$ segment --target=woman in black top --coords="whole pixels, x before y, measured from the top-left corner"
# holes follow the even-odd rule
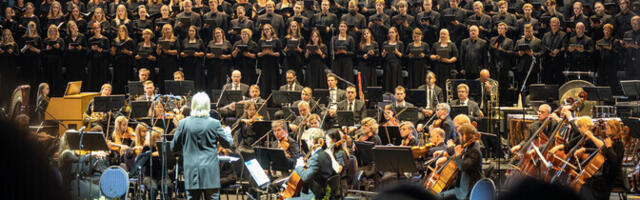
[[[101,30],[101,35],[105,36],[110,35],[111,31],[110,30],[111,24],[108,22],[103,9],[101,7],[97,7],[93,13],[93,18],[89,21],[87,29],[87,35],[95,34],[95,33],[92,29],[93,26],[96,22],[100,24]]]
[[[65,53],[65,64],[67,68],[67,81],[71,81],[80,79],[85,76],[86,56],[86,39],[84,35],[78,31],[80,30],[75,21],[67,21],[67,36],[65,40],[65,44],[67,45],[67,49]]]
[[[134,57],[133,55],[136,48],[136,43],[133,39],[129,37],[128,28],[124,25],[120,25],[118,28],[117,34],[113,41],[111,48],[111,54],[114,59],[114,67],[113,71],[114,75],[113,80],[113,92],[117,94],[124,94],[125,91],[124,88],[128,80],[132,80],[133,74]]]
[[[63,62],[63,54],[65,50],[65,45],[64,41],[60,36],[57,26],[52,24],[47,30],[47,37],[44,41],[43,47],[45,47],[42,53],[43,59],[43,74],[46,78],[43,80],[53,85],[52,92],[53,90],[53,94],[57,96],[62,95],[64,83],[62,66]]]
[[[383,87],[384,91],[389,92],[393,92],[395,87],[402,84],[402,68],[401,64],[403,55],[402,51],[404,48],[404,44],[400,40],[397,29],[394,27],[390,27],[388,33],[388,40],[383,43],[381,55],[384,59],[383,64],[384,75],[383,73]]]
[[[142,39],[142,31],[146,29],[151,29],[153,21],[147,17],[147,11],[145,7],[141,5],[138,9],[138,14],[139,18],[135,20],[134,21],[132,26],[133,28],[132,32],[134,32],[133,35],[133,39],[137,41],[141,41]]]
[[[615,39],[613,36],[613,25],[609,24],[603,25],[603,31],[604,35],[602,39],[598,40],[596,43],[595,48],[598,54],[598,85],[609,85],[616,95],[620,93],[617,76],[617,67],[611,67],[612,65],[616,66],[619,62],[618,54],[620,46],[619,40]]]
[[[112,35],[107,35],[110,36],[115,36],[113,37],[114,39],[116,35],[117,37],[117,31],[121,24],[127,26],[127,30],[131,30],[132,21],[128,18],[128,15],[126,7],[124,4],[121,4],[117,6],[116,14],[114,18],[111,21],[110,33],[112,33]]]
[[[43,122],[46,109],[47,109],[50,98],[49,96],[50,92],[50,87],[48,83],[43,82],[38,85],[38,86],[36,102],[34,110],[35,117],[34,121],[38,123]]]
[[[435,73],[438,77],[436,84],[441,88],[445,88],[445,81],[450,78],[451,71],[455,69],[455,63],[457,60],[458,50],[455,44],[450,40],[449,33],[447,29],[440,29],[440,36],[438,41],[432,45],[432,51],[430,57],[431,60],[434,61],[433,68]]]
[[[16,33],[16,32],[18,29],[18,22],[14,19],[15,15],[15,11],[10,7],[6,7],[5,9],[5,13],[4,18],[1,22],[1,24],[4,29],[8,29],[11,30],[12,33]]]
[[[292,21],[289,26],[288,33],[284,38],[283,45],[286,56],[285,64],[286,66],[286,70],[294,70],[298,75],[298,83],[304,83],[304,77],[302,72],[303,66],[302,52],[303,52],[302,48],[304,43],[304,39],[301,33],[300,26],[297,21]],[[291,43],[291,45],[288,44]]]
[[[64,23],[64,15],[62,11],[61,5],[58,1],[54,1],[51,5],[44,24],[47,28],[51,25],[53,25],[58,26],[62,24],[62,26],[59,27],[61,28],[65,27],[64,26],[63,21]]]
[[[136,67],[139,69],[144,68],[148,69],[152,71],[157,67],[156,59],[157,60],[155,49],[157,49],[156,43],[152,42],[151,40],[154,34],[150,29],[145,29],[142,33],[142,41],[137,44],[135,59],[136,61]],[[151,80],[156,80],[156,78],[152,78]]]
[[[89,90],[93,91],[97,91],[102,83],[110,81],[110,77],[108,69],[108,62],[109,58],[108,54],[110,47],[109,39],[102,34],[102,28],[99,22],[92,24],[93,30],[94,35],[88,39],[88,45],[90,48],[88,52],[88,61],[89,85]]]
[[[213,32],[213,39],[208,43],[207,48],[207,52],[206,56],[207,60],[207,77],[208,89],[218,89],[222,87],[225,83],[225,76],[231,72],[230,60],[231,58],[231,43],[226,39],[223,28],[216,27]]]
[[[258,44],[258,51],[257,55],[258,59],[258,65],[262,71],[261,76],[261,94],[266,95],[270,94],[272,90],[277,90],[279,86],[280,81],[278,72],[280,69],[279,65],[281,48],[281,44],[273,28],[270,24],[266,24],[262,26],[262,32],[261,37]]]
[[[0,82],[3,86],[0,92],[5,92],[2,94],[8,94],[15,88],[17,81],[25,82],[20,78],[17,73],[18,47],[13,37],[11,30],[5,28],[2,33],[2,39],[0,45],[0,61],[4,66],[0,71]]]
[[[35,22],[30,21],[27,26],[27,30],[21,39],[20,52],[22,56],[21,58],[22,62],[22,70],[26,80],[34,87],[35,87],[34,83],[38,82],[41,78],[42,69],[41,68],[40,50],[41,44],[41,39],[37,31],[38,29]]]
[[[422,84],[425,79],[428,68],[427,61],[427,57],[430,53],[430,48],[428,43],[422,41],[422,32],[419,28],[413,29],[413,34],[412,36],[413,42],[408,45],[405,51],[408,59],[408,65],[407,65],[409,77],[409,82],[408,84],[409,88],[417,88]]]
[[[353,57],[355,49],[355,40],[347,33],[348,27],[346,21],[341,21],[339,25],[339,33],[331,38],[331,45],[333,56],[333,62],[332,64],[333,72],[339,76],[352,83],[354,78],[353,71]]]
[[[160,9],[161,16],[155,19],[154,22],[154,32],[161,32],[164,25],[167,24],[174,24],[174,20],[176,20],[170,16],[170,11],[169,6],[165,5],[163,5]]]
[[[24,34],[28,28],[29,21],[30,22],[34,22],[36,27],[39,29],[40,27],[40,21],[38,17],[34,14],[34,8],[35,10],[33,3],[29,2],[26,3],[26,8],[24,13],[21,17],[19,21],[19,26],[18,24],[19,32],[16,34]],[[35,30],[39,32],[41,30]]]
[[[197,89],[204,89],[206,84],[204,79],[203,66],[203,58],[205,54],[204,42],[199,38],[197,29],[195,26],[191,25],[188,29],[187,37],[182,42],[180,55],[182,68],[185,75],[185,80],[194,80],[195,85]]]
[[[357,55],[358,61],[358,69],[361,73],[363,85],[366,86],[378,86],[377,80],[376,69],[379,64],[379,44],[375,41],[371,32],[369,29],[362,29],[362,37],[359,44],[358,49]]]
[[[327,68],[325,64],[325,59],[327,56],[327,47],[322,41],[320,32],[318,30],[314,30],[311,34],[311,39],[305,48],[305,56],[307,63],[307,73],[306,73],[309,87],[314,88],[327,88],[326,80],[326,76],[325,69]]]
[[[73,6],[73,7],[70,12],[69,19],[69,21],[74,21],[78,29],[82,31],[87,30],[87,24],[88,22],[82,17],[80,8],[77,6]],[[67,26],[69,26],[68,21],[66,25]]]
[[[172,24],[165,24],[162,28],[162,36],[158,40],[158,45],[156,51],[158,58],[159,74],[160,80],[173,80],[173,74],[178,68],[178,58],[177,60],[178,49],[180,48],[180,44],[177,38],[174,34]]]
[[[256,79],[256,69],[255,71],[256,60],[257,44],[250,40],[252,36],[252,31],[246,27],[244,30],[243,28],[240,35],[241,40],[234,43],[232,55],[236,64],[236,68],[239,69],[243,77],[244,83],[255,83]]]

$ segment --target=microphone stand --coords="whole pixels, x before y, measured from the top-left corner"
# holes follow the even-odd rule
[[[219,105],[223,95],[226,90],[227,87],[223,86],[222,90],[216,102],[216,110],[220,107]],[[229,84],[229,78],[227,75],[226,83],[225,85]]]
[[[521,105],[522,109],[522,123],[523,123],[521,131],[524,133],[526,128],[525,123],[526,125],[526,107],[523,105],[522,100],[522,96],[524,92],[527,88],[526,89],[526,84],[530,76],[534,66],[536,63],[536,59],[535,54],[531,56],[532,60],[528,70],[527,74],[524,79],[519,92],[519,104]],[[500,169],[500,163],[499,163],[498,164],[498,178],[500,179],[501,174]],[[498,142],[501,143],[500,139],[502,138],[498,138]],[[499,162],[502,161],[499,157]]]

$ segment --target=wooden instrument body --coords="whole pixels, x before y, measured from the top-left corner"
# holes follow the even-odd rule
[[[279,200],[283,200],[285,199],[294,197],[299,195],[303,185],[303,181],[302,181],[300,176],[299,175],[295,170],[290,176],[287,183],[287,187],[284,191],[282,195],[280,196]]]
[[[536,176],[540,170],[536,164],[537,160],[538,160],[537,155],[532,155],[527,153],[528,151],[523,154],[523,158],[518,167],[520,170],[521,168],[520,173],[525,175],[532,176]],[[545,144],[549,142],[547,137],[543,134],[539,132],[539,136],[534,140],[532,145],[536,145],[538,147]]]
[[[444,163],[441,168],[433,172],[432,173],[425,182],[424,185],[427,190],[433,194],[438,194],[452,185],[458,173],[458,168],[452,157]]]
[[[570,186],[576,190],[574,191],[580,191],[581,188],[583,184],[595,174],[602,166],[606,160],[600,148],[596,153],[589,161],[584,167],[582,171],[578,175],[571,183]]]

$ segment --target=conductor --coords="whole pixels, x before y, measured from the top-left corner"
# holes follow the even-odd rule
[[[209,117],[210,107],[210,99],[206,93],[200,92],[193,96],[191,107],[191,116],[180,121],[171,145],[172,151],[176,152],[181,151],[184,158],[184,167],[185,187],[188,199],[200,199],[203,194],[206,199],[219,199],[220,177],[219,161],[217,151],[217,142],[226,147],[232,146],[232,137],[230,133],[224,131],[219,121]]]

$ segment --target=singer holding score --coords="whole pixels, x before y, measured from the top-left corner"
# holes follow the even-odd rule
[[[184,167],[185,187],[188,199],[200,199],[203,194],[206,199],[219,199],[220,185],[220,176],[219,161],[217,151],[217,142],[227,148],[233,144],[231,133],[224,131],[219,120],[214,119],[209,116],[210,108],[210,99],[206,93],[200,92],[193,96],[191,106],[191,116],[180,121],[171,145],[171,150],[175,152],[181,151],[184,159]]]

